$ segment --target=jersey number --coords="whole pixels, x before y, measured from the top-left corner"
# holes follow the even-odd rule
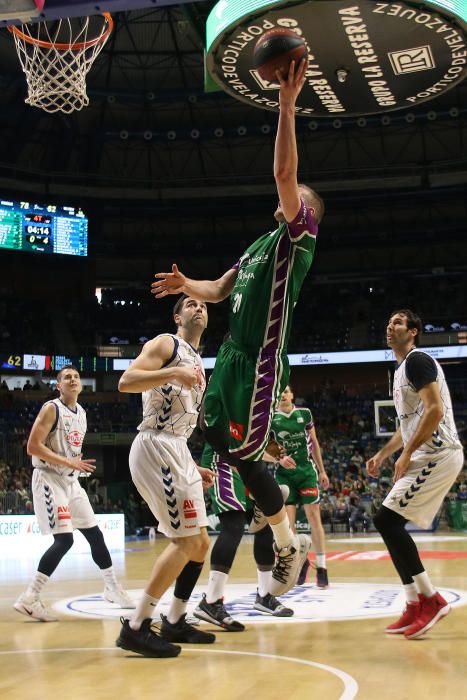
[[[233,313],[237,313],[241,305],[242,301],[242,294],[237,292],[234,296],[234,300],[233,307],[232,309]]]

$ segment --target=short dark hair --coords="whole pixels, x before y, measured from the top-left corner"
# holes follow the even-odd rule
[[[61,376],[64,371],[69,369],[74,370],[79,373],[79,371],[77,367],[71,364],[70,364],[63,366],[57,375],[57,381],[58,383],[61,379]]]
[[[302,183],[297,186],[304,191],[306,195],[305,200],[305,204],[306,204],[314,209],[316,223],[320,223],[325,213],[325,206],[324,201],[318,193],[308,186]]]
[[[175,315],[181,314],[180,313],[183,307],[185,300],[189,298],[187,294],[182,294],[177,300],[173,308],[173,316],[175,319]]]
[[[419,344],[420,337],[423,331],[422,321],[419,316],[409,309],[397,309],[391,313],[389,318],[391,318],[396,314],[405,316],[407,320],[407,329],[415,329],[418,331],[416,336],[414,336],[414,343],[417,347]]]

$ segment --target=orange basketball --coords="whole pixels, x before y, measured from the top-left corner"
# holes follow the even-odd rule
[[[285,28],[275,28],[263,34],[258,40],[255,46],[253,54],[253,65],[263,79],[270,82],[277,82],[276,71],[278,71],[285,77],[288,73],[290,63],[294,60],[297,68],[301,60],[307,57],[307,50],[305,40],[291,29]]]

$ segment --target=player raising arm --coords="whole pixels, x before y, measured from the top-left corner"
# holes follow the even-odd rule
[[[319,195],[308,187],[297,183],[297,151],[295,131],[295,105],[304,83],[307,64],[303,61],[296,71],[292,62],[287,78],[278,77],[280,84],[279,96],[280,114],[275,146],[274,171],[279,200],[274,216],[278,225],[276,229],[261,236],[250,245],[231,270],[218,280],[198,282],[184,277],[175,266],[170,273],[158,273],[151,289],[157,298],[182,290],[203,299],[217,302],[229,295],[230,302],[229,328],[230,338],[220,348],[201,411],[201,421],[206,439],[225,462],[236,467],[245,485],[266,517],[273,531],[277,554],[270,594],[279,596],[295,585],[301,567],[312,543],[306,535],[295,535],[291,530],[278,485],[260,460],[268,443],[270,426],[275,405],[288,380],[289,371],[287,348],[294,308],[303,282],[313,260],[319,223],[324,213],[324,205]]]

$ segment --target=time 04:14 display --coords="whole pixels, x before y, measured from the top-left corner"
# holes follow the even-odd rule
[[[35,213],[25,214],[24,221],[24,226],[27,242],[35,247],[34,244],[48,244],[52,233],[52,229],[51,225],[52,219],[50,215]]]

